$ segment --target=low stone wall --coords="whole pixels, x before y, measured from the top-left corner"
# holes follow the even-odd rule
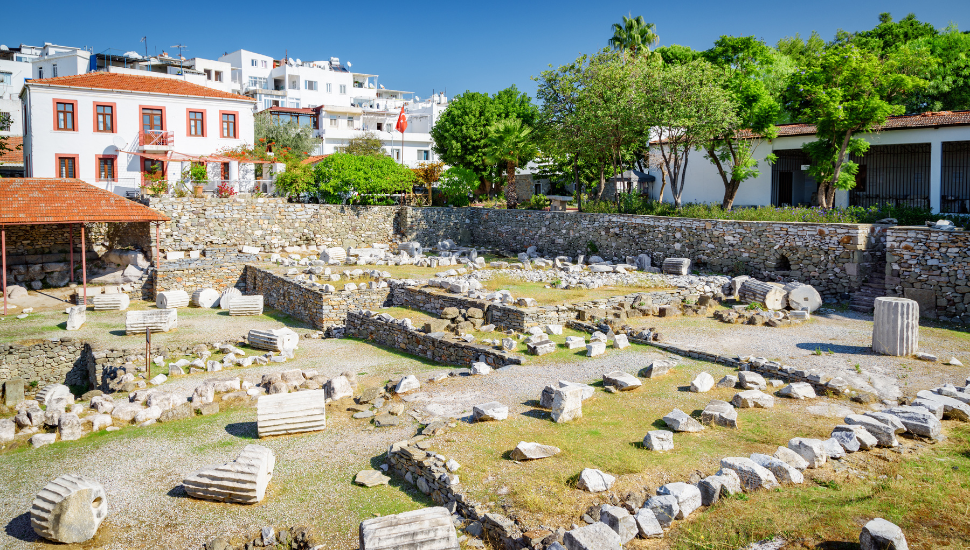
[[[378,317],[372,317],[362,312],[349,312],[347,316],[345,335],[372,341],[378,344],[432,360],[439,363],[470,367],[473,363],[481,360],[494,367],[517,364],[521,364],[522,358],[478,344],[455,340],[448,334],[440,338],[414,329],[409,329],[397,323],[386,321]]]
[[[258,261],[258,257],[254,255],[244,255],[240,254],[228,259],[212,258],[187,259],[175,261],[163,262],[159,268],[153,272],[152,283],[153,291],[157,292],[173,290],[184,290],[190,295],[196,290],[208,288],[212,288],[220,292],[233,286],[244,292],[247,287],[244,273],[246,266],[246,262]],[[154,300],[154,293],[150,299]]]
[[[364,309],[376,309],[392,305],[391,300],[392,286],[379,289],[361,289],[354,291],[342,291],[328,293],[315,289],[295,280],[249,264],[244,272],[246,295],[263,295],[265,307],[273,308],[303,321],[320,330],[346,323],[348,312]]]
[[[486,311],[490,307],[488,302],[442,291],[436,287],[424,286],[401,286],[396,287],[392,294],[393,305],[399,307],[406,307],[426,312],[439,317],[445,308],[454,307],[459,309],[478,308]]]
[[[919,303],[921,315],[961,323],[970,323],[970,248],[970,231],[941,231],[920,227],[893,227],[887,231],[887,266],[886,295],[913,299]]]
[[[94,367],[94,359],[89,345],[84,342],[70,338],[60,338],[47,340],[26,346],[6,344],[0,345],[0,383],[12,379],[25,379],[28,393],[38,390],[49,384],[60,383],[72,386],[90,387],[91,382],[90,373]],[[31,382],[38,382],[33,388],[29,387]]]

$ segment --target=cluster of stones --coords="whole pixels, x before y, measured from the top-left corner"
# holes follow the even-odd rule
[[[747,276],[740,276],[732,279],[724,288],[726,297],[742,302],[728,310],[720,310],[714,313],[715,318],[727,323],[777,327],[794,325],[809,319],[811,314],[822,305],[821,297],[814,287],[796,282],[790,282],[784,285],[779,283],[759,281]]]
[[[305,526],[283,527],[263,526],[256,536],[244,540],[238,537],[228,536],[218,536],[211,539],[204,545],[203,550],[251,550],[255,548],[272,548],[276,550],[320,550],[323,539],[317,535],[315,531]]]

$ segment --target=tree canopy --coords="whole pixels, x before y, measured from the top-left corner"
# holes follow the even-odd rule
[[[629,51],[634,55],[641,52],[649,52],[650,47],[659,41],[655,24],[645,22],[644,17],[639,15],[635,17],[629,16],[622,16],[622,22],[613,24],[613,35],[608,42],[612,48],[622,51]]]

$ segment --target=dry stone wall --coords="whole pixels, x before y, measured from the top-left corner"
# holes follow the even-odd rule
[[[88,345],[81,341],[70,338],[52,339],[26,346],[7,344],[0,345],[0,382],[13,379],[22,379],[28,383],[36,381],[36,389],[55,382],[73,386],[87,387],[90,383],[90,374],[94,364],[94,358]]]
[[[425,357],[435,362],[469,367],[473,363],[481,360],[494,367],[516,364],[521,364],[521,358],[479,344],[453,340],[453,335],[444,334],[440,337],[408,328],[392,321],[387,321],[376,316],[372,317],[363,312],[351,312],[347,314],[346,329],[346,336],[369,340],[388,347],[404,351],[410,354]]]
[[[364,309],[376,309],[391,305],[392,287],[326,293],[308,286],[300,282],[264,269],[249,265],[245,269],[246,295],[263,295],[265,307],[273,308],[303,321],[318,329],[324,329],[345,324],[348,312]]]
[[[962,323],[970,322],[970,243],[970,232],[960,231],[942,231],[919,227],[892,227],[887,234],[887,265],[886,289],[887,295],[912,299],[919,303],[921,315]]]

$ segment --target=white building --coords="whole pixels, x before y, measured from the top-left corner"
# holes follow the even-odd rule
[[[864,156],[852,158],[860,165],[854,190],[836,192],[836,206],[869,206],[887,204],[931,207],[935,212],[970,213],[970,111],[944,111],[892,117],[875,132],[856,135],[872,144]],[[779,125],[779,138],[762,142],[754,154],[759,163],[760,175],[741,184],[734,204],[738,206],[771,205],[811,205],[818,185],[807,173],[811,161],[801,149],[801,145],[815,140],[813,124]],[[719,203],[723,200],[724,186],[715,166],[704,157],[702,150],[690,153],[682,199],[684,203]],[[660,190],[661,172],[651,167],[650,174],[656,177],[649,194],[656,199]],[[772,166],[764,160],[770,152],[779,157]],[[663,200],[673,201],[668,187]]]
[[[245,50],[239,50],[219,57],[232,66],[232,91],[254,97],[259,110],[268,110],[277,121],[291,119],[314,128],[314,134],[323,141],[313,155],[330,154],[345,148],[351,139],[369,131],[376,133],[390,156],[412,167],[420,162],[437,160],[433,152],[430,131],[447,104],[447,99],[442,93],[422,102],[413,92],[386,89],[378,83],[378,74],[351,72],[351,62],[343,63],[336,57],[323,61],[306,61],[290,58],[280,60]],[[402,106],[408,118],[408,127],[403,137],[394,128]]]
[[[178,181],[191,162],[207,162],[210,180],[252,181],[252,165],[241,166],[230,158],[218,155],[222,151],[253,142],[253,102],[250,98],[187,82],[178,76],[147,76],[100,71],[85,74],[27,81],[20,96],[23,105],[25,138],[23,151],[27,177],[76,177],[121,194],[138,191],[146,173],[157,170],[170,181]]]

